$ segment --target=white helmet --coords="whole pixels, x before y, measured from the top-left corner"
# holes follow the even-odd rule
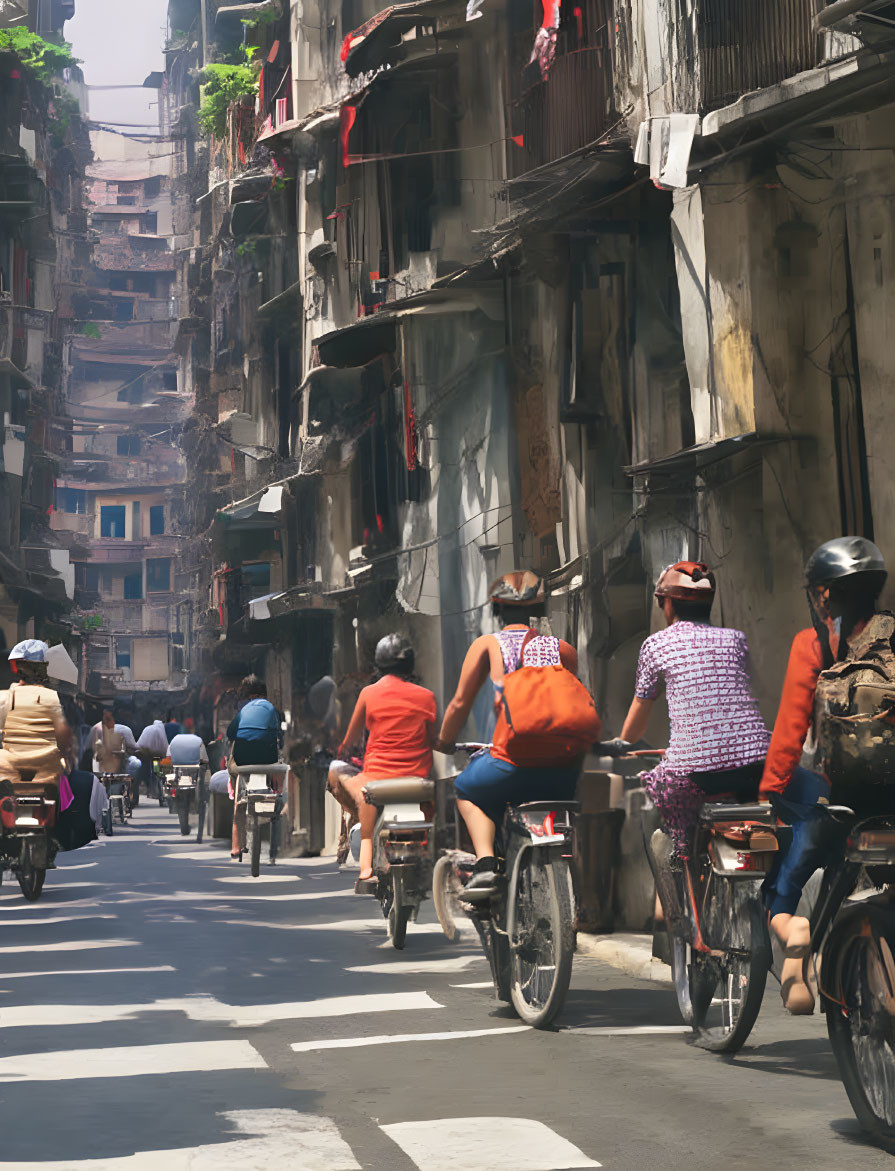
[[[45,642],[35,639],[27,639],[15,645],[8,657],[9,661],[22,661],[48,663],[49,647]]]

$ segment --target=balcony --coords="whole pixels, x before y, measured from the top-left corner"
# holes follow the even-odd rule
[[[613,71],[611,50],[608,45],[579,49],[555,58],[547,78],[531,87],[516,103],[513,120],[514,131],[522,134],[522,145],[510,144],[510,171],[513,178],[562,158],[602,137],[613,123]]]
[[[729,104],[747,92],[774,85],[798,73],[816,67],[822,59],[823,39],[814,31],[813,22],[819,7],[818,0],[735,0],[703,0],[697,10],[697,48],[699,63],[700,106],[706,110]]]

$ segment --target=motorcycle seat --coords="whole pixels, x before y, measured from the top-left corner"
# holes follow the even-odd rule
[[[410,777],[390,779],[371,780],[364,786],[363,793],[368,804],[378,806],[395,803],[420,803],[433,801],[435,797],[435,782],[421,778]]]
[[[246,765],[240,766],[236,765],[229,768],[231,775],[243,776],[248,775],[253,773],[273,776],[288,774],[290,767],[289,763],[276,762],[278,763]]]

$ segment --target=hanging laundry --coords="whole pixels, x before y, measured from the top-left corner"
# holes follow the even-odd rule
[[[469,22],[482,16],[483,14],[481,10],[483,6],[484,0],[468,0],[466,8],[466,21]]]
[[[536,35],[532,52],[528,65],[533,65],[537,63],[542,81],[546,81],[555,58],[556,51],[557,35],[560,21],[559,0],[542,0],[543,17],[541,26]]]

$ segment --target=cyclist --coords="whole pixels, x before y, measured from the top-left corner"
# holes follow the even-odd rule
[[[376,682],[362,689],[337,755],[346,761],[352,747],[360,742],[365,728],[368,733],[361,772],[350,774],[347,769],[339,775],[340,786],[330,788],[346,809],[352,801],[361,825],[360,866],[359,882],[372,878],[373,849],[372,838],[377,810],[363,799],[362,790],[369,780],[427,776],[431,773],[436,716],[435,694],[411,680],[415,663],[414,650],[409,641],[399,634],[390,634],[379,639],[373,660],[380,677]]]
[[[95,771],[111,773],[123,773],[129,756],[136,754],[137,746],[130,728],[124,724],[116,723],[113,712],[107,709],[103,713],[101,722],[95,725],[91,731],[90,744],[96,763]]]
[[[812,1013],[815,997],[803,973],[810,939],[809,920],[796,914],[804,884],[815,870],[824,865],[835,836],[822,808],[831,790],[826,778],[800,765],[803,747],[813,727],[817,681],[822,671],[847,655],[849,640],[859,634],[876,611],[877,602],[888,574],[879,547],[862,537],[844,536],[827,542],[814,551],[806,565],[805,575],[812,626],[799,632],[793,640],[780,703],[760,786],[760,798],[770,801],[779,818],[792,826],[792,842],[764,887],[771,927],[786,951],[780,987],[785,1006],[793,1013]]]
[[[496,828],[508,803],[551,798],[574,799],[580,767],[540,768],[518,767],[493,747],[473,757],[455,782],[458,809],[468,829],[476,855],[474,871],[464,891],[475,899],[487,899],[496,889],[498,863],[494,853]],[[455,749],[455,740],[469,715],[479,691],[489,677],[496,684],[503,674],[509,674],[519,666],[520,651],[530,629],[529,620],[545,614],[545,594],[542,580],[531,571],[515,571],[498,578],[489,589],[492,615],[502,628],[496,633],[479,636],[470,646],[463,663],[456,691],[447,708],[435,748],[450,755]],[[572,646],[556,638],[539,636],[529,640],[522,653],[522,664],[542,666],[560,664],[577,675],[577,653]]]
[[[64,755],[72,749],[72,733],[64,717],[58,694],[48,686],[48,645],[37,639],[28,639],[17,644],[8,655],[11,669],[17,677],[8,690],[0,693],[0,728],[2,732],[2,747],[0,751],[0,781],[21,782],[23,772],[32,782],[56,785],[64,769]]]
[[[700,808],[711,795],[732,794],[740,800],[755,800],[770,738],[750,689],[747,642],[743,632],[709,624],[716,590],[714,576],[703,562],[681,561],[665,569],[656,584],[655,597],[667,624],[665,629],[647,638],[640,651],[634,697],[621,732],[621,740],[632,744],[643,738],[661,683],[664,678],[671,729],[670,742],[663,761],[644,777],[644,788],[661,814],[679,857],[686,857],[689,831],[696,823]]]

